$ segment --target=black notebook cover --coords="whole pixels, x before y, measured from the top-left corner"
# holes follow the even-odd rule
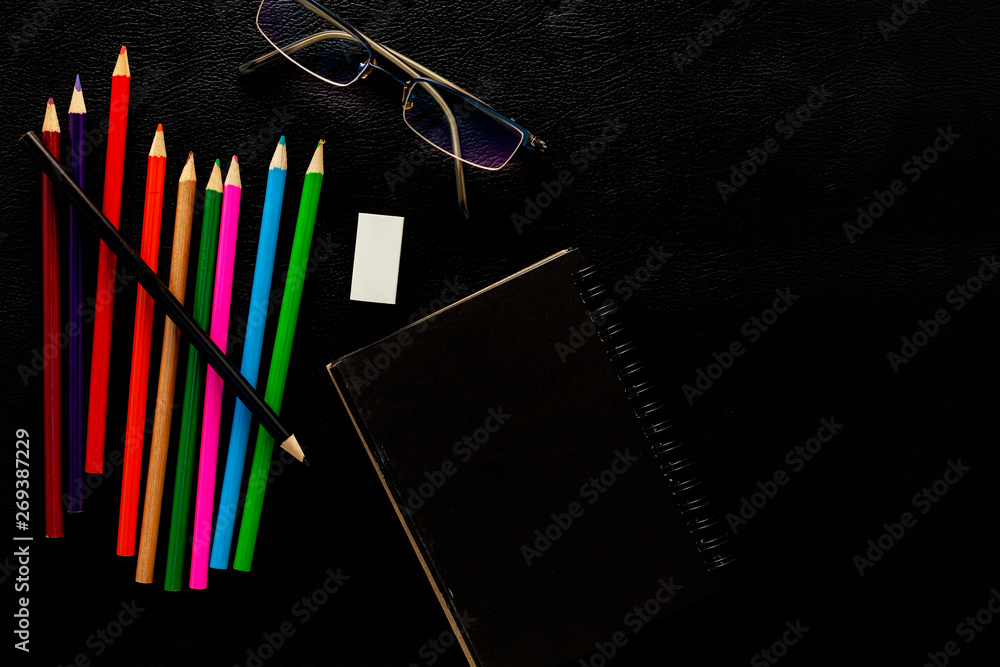
[[[639,366],[617,356],[623,346],[603,319],[615,306],[589,308],[585,299],[601,295],[601,288],[580,288],[584,262],[578,250],[567,250],[555,255],[331,364],[328,369],[470,664],[486,667],[559,665],[595,650],[595,642],[613,642],[616,632],[628,637],[648,620],[698,599],[719,588],[718,567],[729,560],[717,550],[726,541],[717,522],[703,514],[704,503],[674,440],[662,436],[669,431],[658,402],[644,402],[644,383],[630,384],[627,376]]]

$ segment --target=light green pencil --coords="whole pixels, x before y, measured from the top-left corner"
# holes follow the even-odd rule
[[[325,141],[320,140],[306,172],[281,306],[274,347],[271,358],[264,398],[267,403],[276,413],[280,411],[312,239],[323,176],[323,145]],[[234,561],[234,570],[250,571],[258,531],[264,495],[273,451],[274,439],[263,427],[259,427],[250,474]]]

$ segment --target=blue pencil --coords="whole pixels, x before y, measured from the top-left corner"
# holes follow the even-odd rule
[[[287,172],[287,157],[284,137],[282,136],[275,151],[269,168],[247,324],[241,367],[241,372],[255,388],[257,383],[277,240],[283,196]],[[237,399],[234,416],[209,566],[215,569],[226,569],[228,565],[239,494],[251,425],[252,415],[242,402]]]
[[[69,321],[69,383],[68,400],[69,434],[69,463],[67,511],[73,513],[82,511],[83,467],[85,430],[84,425],[83,324],[82,319],[82,260],[76,208],[71,205],[69,215]],[[75,179],[80,188],[85,188],[85,127],[86,111],[80,79],[77,75],[69,109],[70,154]]]

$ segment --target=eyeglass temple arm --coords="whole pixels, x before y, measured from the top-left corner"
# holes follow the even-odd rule
[[[470,213],[467,196],[463,162],[460,158],[462,154],[456,119],[450,108],[438,92],[430,86],[424,86],[435,100],[446,116],[449,123],[453,149],[455,154],[453,159],[455,171],[457,196],[459,208],[466,219],[470,219]],[[406,61],[413,62],[395,52],[373,41],[366,37],[373,48],[413,78],[417,76],[419,66],[415,62],[411,65]]]
[[[450,125],[452,142],[456,155],[454,159],[458,203],[463,216],[468,219],[470,217],[464,173],[464,166],[461,160],[461,150],[456,119],[446,103],[437,91],[428,86],[426,88],[444,112]],[[341,31],[326,31],[309,36],[282,49],[286,54],[290,54],[321,40],[332,38],[345,38],[357,41],[353,34]],[[412,77],[420,76],[417,70],[420,66],[401,55],[369,40],[373,48]],[[281,55],[282,51],[275,49],[269,53],[240,65],[239,70],[243,75],[258,69]]]

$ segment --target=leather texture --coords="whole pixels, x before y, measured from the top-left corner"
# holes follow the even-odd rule
[[[144,2],[35,0],[3,3],[0,234],[2,433],[28,430],[31,441],[31,654],[17,664],[165,664],[224,665],[460,665],[465,662],[325,369],[326,363],[380,338],[436,307],[451,293],[469,294],[565,247],[578,247],[606,276],[723,516],[729,515],[740,572],[733,588],[641,628],[614,649],[614,665],[773,664],[762,652],[784,664],[923,664],[953,641],[964,664],[988,664],[1000,637],[991,625],[968,636],[959,624],[985,607],[998,580],[993,532],[1000,466],[996,451],[998,281],[989,263],[996,252],[1000,13],[989,3],[881,0],[852,3],[734,0],[599,3],[592,0],[327,3],[361,30],[475,93],[549,143],[546,153],[520,152],[500,171],[467,170],[472,220],[458,215],[452,164],[406,128],[398,83],[376,74],[346,89],[327,85],[286,62],[240,79],[237,65],[268,50],[254,23],[257,3],[232,0]],[[239,320],[247,313],[268,160],[280,133],[288,138],[289,174],[277,254],[276,287],[287,263],[303,174],[316,140],[326,138],[326,174],[314,241],[317,258],[306,284],[282,411],[313,463],[309,469],[276,456],[252,573],[211,572],[207,592],[163,593],[165,526],[152,587],[133,583],[135,562],[113,555],[122,470],[113,464],[91,484],[83,515],[66,516],[65,539],[42,540],[42,376],[29,372],[42,344],[40,174],[15,141],[26,130],[39,131],[47,98],[55,97],[66,141],[66,112],[76,73],[80,74],[94,136],[87,164],[88,193],[100,201],[110,73],[121,44],[128,46],[132,83],[121,229],[139,244],[146,156],[157,122],[164,125],[168,157],[160,275],[167,280],[176,183],[187,151],[194,150],[200,190],[214,160],[239,154],[244,185],[233,297],[231,354],[240,358]],[[357,212],[406,216],[396,306],[349,301]],[[109,455],[123,446],[135,286],[116,299],[107,433]],[[84,295],[94,295],[97,239],[85,232]],[[13,556],[0,556],[6,587],[16,578]],[[158,368],[162,321],[158,315],[150,366]],[[272,344],[278,307],[268,320],[264,351]],[[120,617],[130,622],[117,637],[108,633]],[[13,442],[1,460],[13,475]],[[582,664],[603,664],[600,646]]]

